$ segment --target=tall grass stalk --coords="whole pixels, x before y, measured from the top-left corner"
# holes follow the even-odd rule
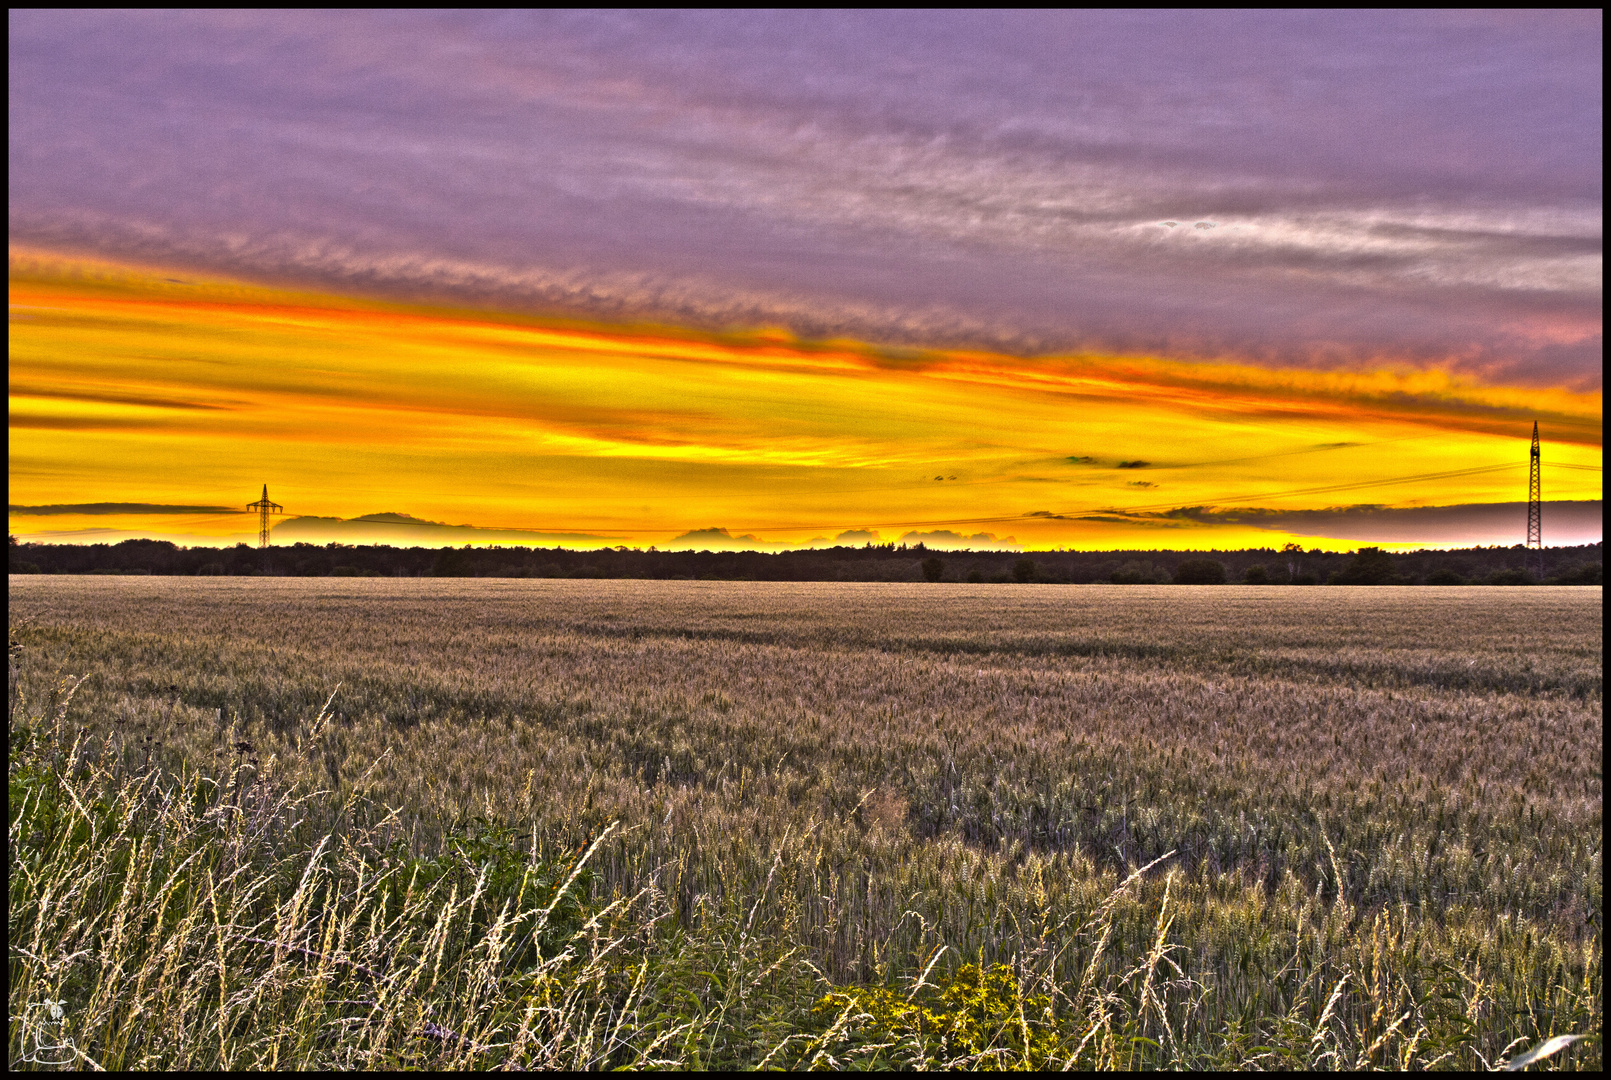
[[[1004,600],[945,585],[947,603],[891,590],[609,585],[272,582],[199,586],[48,580],[13,583],[8,776],[10,1061],[15,1068],[668,1067],[1484,1068],[1502,1064],[1597,1069],[1603,1000],[1600,635],[1598,606],[1545,594],[1491,610],[1479,589],[1452,599],[1341,595],[1324,611],[1312,595],[1171,592],[1164,630],[1144,586],[1092,604],[1094,593],[1028,585]]]

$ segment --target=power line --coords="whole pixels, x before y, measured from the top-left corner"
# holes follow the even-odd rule
[[[932,528],[954,526],[1001,524],[1076,517],[1097,513],[1114,514],[1144,513],[1180,507],[1180,500],[1115,508],[1095,508],[1051,514],[1018,514],[923,520],[860,522],[855,524],[779,524],[740,527],[742,531],[829,531],[850,528]],[[1516,468],[1520,463],[1506,463],[1463,469],[1236,496],[1202,498],[1195,505],[1237,505],[1259,500],[1301,495],[1320,494],[1486,474]],[[598,531],[580,526],[539,529],[487,526],[455,526],[434,522],[368,521],[350,521],[350,525],[443,528],[469,528],[477,531],[545,535],[582,534]],[[267,499],[265,484],[262,501],[248,505],[247,512],[260,512],[259,546],[266,546],[264,527],[269,510],[261,506]],[[1558,463],[1552,467],[1602,473],[1603,466]],[[190,518],[189,524],[207,524],[228,519],[210,516],[199,521]],[[650,533],[677,533],[676,529],[652,529]],[[269,503],[270,510],[283,511],[279,504]],[[1225,464],[1229,461],[1199,463],[1203,465]],[[975,481],[974,484],[1009,481]],[[1300,454],[1314,451],[1293,451],[1288,454]],[[878,487],[852,490],[883,490]],[[1263,457],[1289,456],[1280,453]],[[597,539],[620,539],[606,536]]]
[[[1514,462],[1464,469],[1342,484],[1270,492],[1254,495],[1203,499],[1201,505],[1234,505],[1264,499],[1307,494],[1317,494],[1435,480],[1477,475],[1501,471],[1518,467]],[[1179,506],[1177,501],[1130,507],[1124,510],[1107,512],[1142,512]]]
[[[578,530],[531,529],[527,528],[473,525],[458,525],[420,520],[401,521],[359,519],[337,519],[336,524],[348,526],[381,526],[448,529],[468,529],[485,532],[527,533],[535,535],[563,536],[568,535],[584,535],[584,531]],[[601,539],[619,539],[619,537],[597,537]]]
[[[1255,495],[1203,498],[1196,505],[1235,505],[1265,499],[1306,494],[1317,494],[1477,475],[1502,471],[1518,467],[1517,463],[1504,463],[1471,468],[1307,488],[1268,492]],[[1035,514],[1015,514],[1002,516],[986,516],[939,520],[863,522],[858,528],[897,528],[992,524],[1046,520],[1049,515]],[[1096,508],[1053,514],[1050,518],[1068,518],[1096,513],[1123,514],[1175,508],[1182,504],[1176,501],[1121,508]],[[744,526],[750,530],[773,531],[808,530],[830,530],[844,525],[802,524],[780,524],[763,526]]]
[[[1355,449],[1443,437],[1441,432],[1430,435],[1406,436],[1405,437],[1360,443],[1345,443],[1312,447],[1296,450],[1203,462],[1190,462],[1174,465],[1154,465],[1150,468],[1154,471],[1166,469],[1201,468],[1226,464],[1263,460],[1279,457],[1338,451],[1348,449]]]

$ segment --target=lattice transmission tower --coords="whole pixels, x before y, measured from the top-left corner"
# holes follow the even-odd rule
[[[259,532],[259,550],[266,550],[270,545],[270,518],[272,514],[283,513],[284,508],[279,504],[270,501],[267,494],[266,483],[263,488],[261,500],[247,505],[247,510],[255,510],[259,512],[260,525]]]
[[[1533,430],[1530,454],[1530,469],[1526,551],[1523,557],[1529,562],[1537,551],[1537,572],[1540,580],[1544,573],[1541,534],[1541,462],[1538,426],[1535,420]]]

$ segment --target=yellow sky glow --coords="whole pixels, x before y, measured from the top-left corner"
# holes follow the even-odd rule
[[[891,540],[914,527],[1011,537],[1025,548],[1183,548],[1275,546],[1295,537],[1265,528],[1106,514],[1103,521],[1077,520],[1098,511],[1164,512],[1174,507],[1248,505],[1290,510],[1368,503],[1404,508],[1525,499],[1527,433],[1538,418],[1552,463],[1599,465],[1602,424],[1599,394],[1461,383],[1436,372],[1331,373],[1109,357],[1030,359],[975,353],[886,350],[854,342],[803,342],[776,331],[715,334],[398,305],[294,292],[12,248],[10,281],[10,502],[14,506],[105,502],[235,506],[256,498],[264,482],[290,513],[346,518],[389,510],[456,524],[596,535],[642,547],[709,526],[794,544],[866,527]],[[26,539],[91,528],[209,543],[247,539],[253,523],[236,515],[12,515],[11,531]],[[1599,499],[1599,472],[1551,472],[1548,499]],[[1509,464],[1505,470],[1439,478],[1433,475]]]

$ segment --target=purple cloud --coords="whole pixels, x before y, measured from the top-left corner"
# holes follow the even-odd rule
[[[976,345],[1022,352],[1116,350],[1337,367],[1410,362],[1528,383],[1600,386],[1601,18],[1598,12],[106,12],[11,12],[10,217],[13,240],[343,289],[708,325],[782,324],[810,337],[847,334],[890,343]]]

